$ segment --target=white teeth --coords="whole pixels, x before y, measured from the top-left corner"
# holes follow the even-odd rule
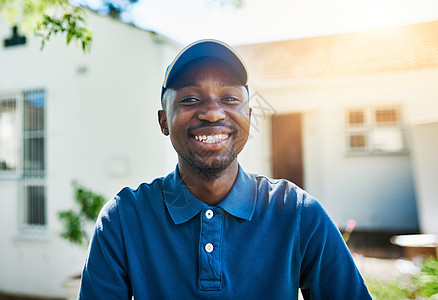
[[[199,136],[195,136],[195,139],[204,143],[216,143],[220,141],[224,140],[228,138],[228,134],[218,134],[216,135],[210,135],[206,136],[206,135]]]

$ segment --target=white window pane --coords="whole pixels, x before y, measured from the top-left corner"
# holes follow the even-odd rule
[[[398,152],[404,150],[404,142],[403,135],[401,130],[397,128],[384,128],[380,129],[376,129],[372,132],[371,137],[372,142],[374,150],[378,151],[387,152]]]
[[[0,171],[14,171],[17,169],[18,151],[19,144],[18,135],[18,125],[17,118],[16,103],[15,99],[10,99],[6,100],[0,100]]]

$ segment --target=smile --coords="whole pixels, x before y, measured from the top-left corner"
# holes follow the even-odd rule
[[[215,135],[198,135],[194,136],[195,139],[203,143],[211,144],[220,142],[221,141],[225,140],[230,136],[227,134],[217,134]]]

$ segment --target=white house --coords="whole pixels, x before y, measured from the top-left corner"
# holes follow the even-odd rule
[[[237,48],[249,66],[251,87],[259,114],[257,127],[264,129],[254,134],[259,143],[256,153],[267,171],[272,166],[272,176],[290,178],[319,199],[340,226],[344,225],[348,219],[356,219],[359,231],[417,232],[438,233],[438,167],[437,163],[438,131],[438,21],[377,30],[257,44],[243,45]],[[261,141],[269,141],[265,146]]]
[[[165,69],[182,46],[162,36],[91,12],[89,20],[94,36],[94,43],[90,54],[85,55],[73,45],[66,47],[64,37],[51,40],[41,52],[39,39],[30,37],[25,41],[0,20],[0,124],[0,274],[0,292],[47,297],[63,297],[62,283],[70,276],[78,274],[83,266],[86,249],[71,245],[59,237],[61,227],[56,212],[71,208],[73,201],[71,182],[75,180],[110,199],[124,186],[136,187],[139,183],[163,176],[175,168],[176,156],[167,138],[160,133],[157,119],[161,84]],[[319,199],[341,226],[348,219],[356,219],[360,230],[383,230],[410,231],[419,229],[417,210],[435,220],[426,205],[436,193],[436,169],[428,157],[436,158],[428,136],[434,135],[434,147],[438,145],[436,130],[438,118],[438,21],[393,29],[243,46],[238,47],[250,68],[250,87],[253,116],[249,142],[240,157],[241,164],[248,171],[292,179]],[[424,208],[417,201],[422,197],[426,199]]]
[[[140,183],[164,175],[173,170],[175,159],[166,137],[160,133],[157,118],[157,111],[160,106],[160,89],[165,69],[181,46],[163,36],[93,13],[89,13],[89,21],[94,37],[91,53],[84,55],[79,47],[65,45],[65,35],[47,43],[44,50],[40,51],[41,41],[37,38],[29,37],[26,41],[11,29],[4,20],[0,20],[0,206],[0,292],[47,297],[63,297],[62,284],[67,278],[80,272],[84,262],[86,249],[71,245],[59,237],[61,225],[57,218],[57,212],[72,208],[74,203],[71,182],[75,180],[109,199],[124,186],[136,187]]]

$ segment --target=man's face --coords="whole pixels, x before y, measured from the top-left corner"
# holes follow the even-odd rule
[[[162,131],[165,135],[169,135],[174,148],[178,152],[179,164],[187,164],[208,178],[218,178],[230,164],[234,162],[247,141],[249,132],[251,111],[248,105],[248,93],[235,73],[229,66],[215,59],[202,59],[189,66],[178,76],[165,93],[163,106],[164,110],[159,112],[159,120]]]

